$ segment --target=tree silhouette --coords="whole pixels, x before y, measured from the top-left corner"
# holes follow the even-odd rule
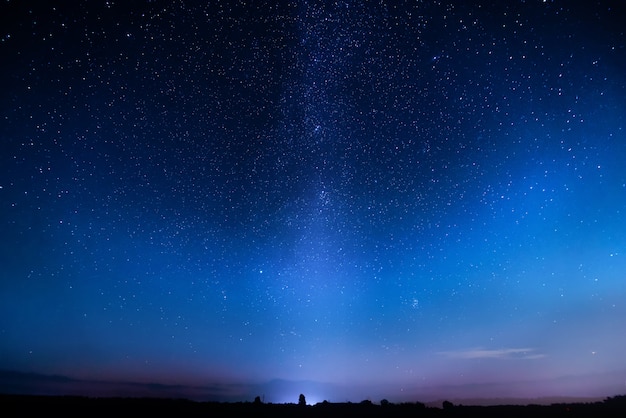
[[[304,394],[300,394],[299,397],[298,405],[303,406],[307,405],[306,404],[306,400]]]

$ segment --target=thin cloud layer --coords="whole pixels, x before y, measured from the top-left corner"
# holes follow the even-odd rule
[[[544,354],[538,352],[532,348],[515,348],[489,349],[476,348],[472,349],[462,350],[444,351],[437,353],[450,358],[461,359],[536,359],[545,358]]]

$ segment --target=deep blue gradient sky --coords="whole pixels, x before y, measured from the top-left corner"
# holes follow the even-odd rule
[[[379,400],[410,401],[455,397],[610,396],[626,392],[626,60],[625,9],[621,1],[574,1],[280,2],[113,1],[31,2],[8,0],[0,4],[0,369],[68,377],[94,383],[93,394],[108,381],[174,385],[185,396],[225,400],[250,400],[261,393],[271,402],[295,402],[302,391],[309,401]],[[69,392],[67,381],[56,390]]]

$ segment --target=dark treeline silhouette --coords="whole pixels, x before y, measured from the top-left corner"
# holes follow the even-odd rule
[[[454,405],[447,401],[442,404],[442,408],[428,407],[422,403],[392,403],[384,399],[378,405],[368,400],[357,403],[331,403],[326,401],[310,406],[306,405],[304,395],[300,395],[298,403],[288,404],[263,403],[258,396],[253,402],[224,403],[220,402],[198,402],[180,399],[138,398],[97,398],[60,396],[0,395],[0,404],[4,412],[8,412],[7,416],[35,416],[44,413],[48,416],[59,414],[64,417],[114,414],[121,415],[132,414],[185,417],[286,417],[362,417],[366,418],[385,417],[506,417],[510,418],[523,417],[626,417],[626,395],[607,398],[603,402],[520,406],[516,405],[504,406],[472,406]]]

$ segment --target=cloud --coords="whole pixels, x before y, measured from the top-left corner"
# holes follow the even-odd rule
[[[224,402],[251,401],[257,392],[250,391],[255,388],[251,385],[223,384],[218,383],[200,386],[193,386],[173,384],[128,382],[129,381],[104,381],[75,379],[71,377],[33,373],[25,373],[16,371],[0,370],[0,393],[58,396],[119,397],[181,398],[202,401],[219,401]]]
[[[446,351],[438,352],[438,354],[451,358],[458,359],[537,359],[544,358],[545,355],[537,352],[534,348],[516,348],[490,349],[475,348],[466,350]]]

